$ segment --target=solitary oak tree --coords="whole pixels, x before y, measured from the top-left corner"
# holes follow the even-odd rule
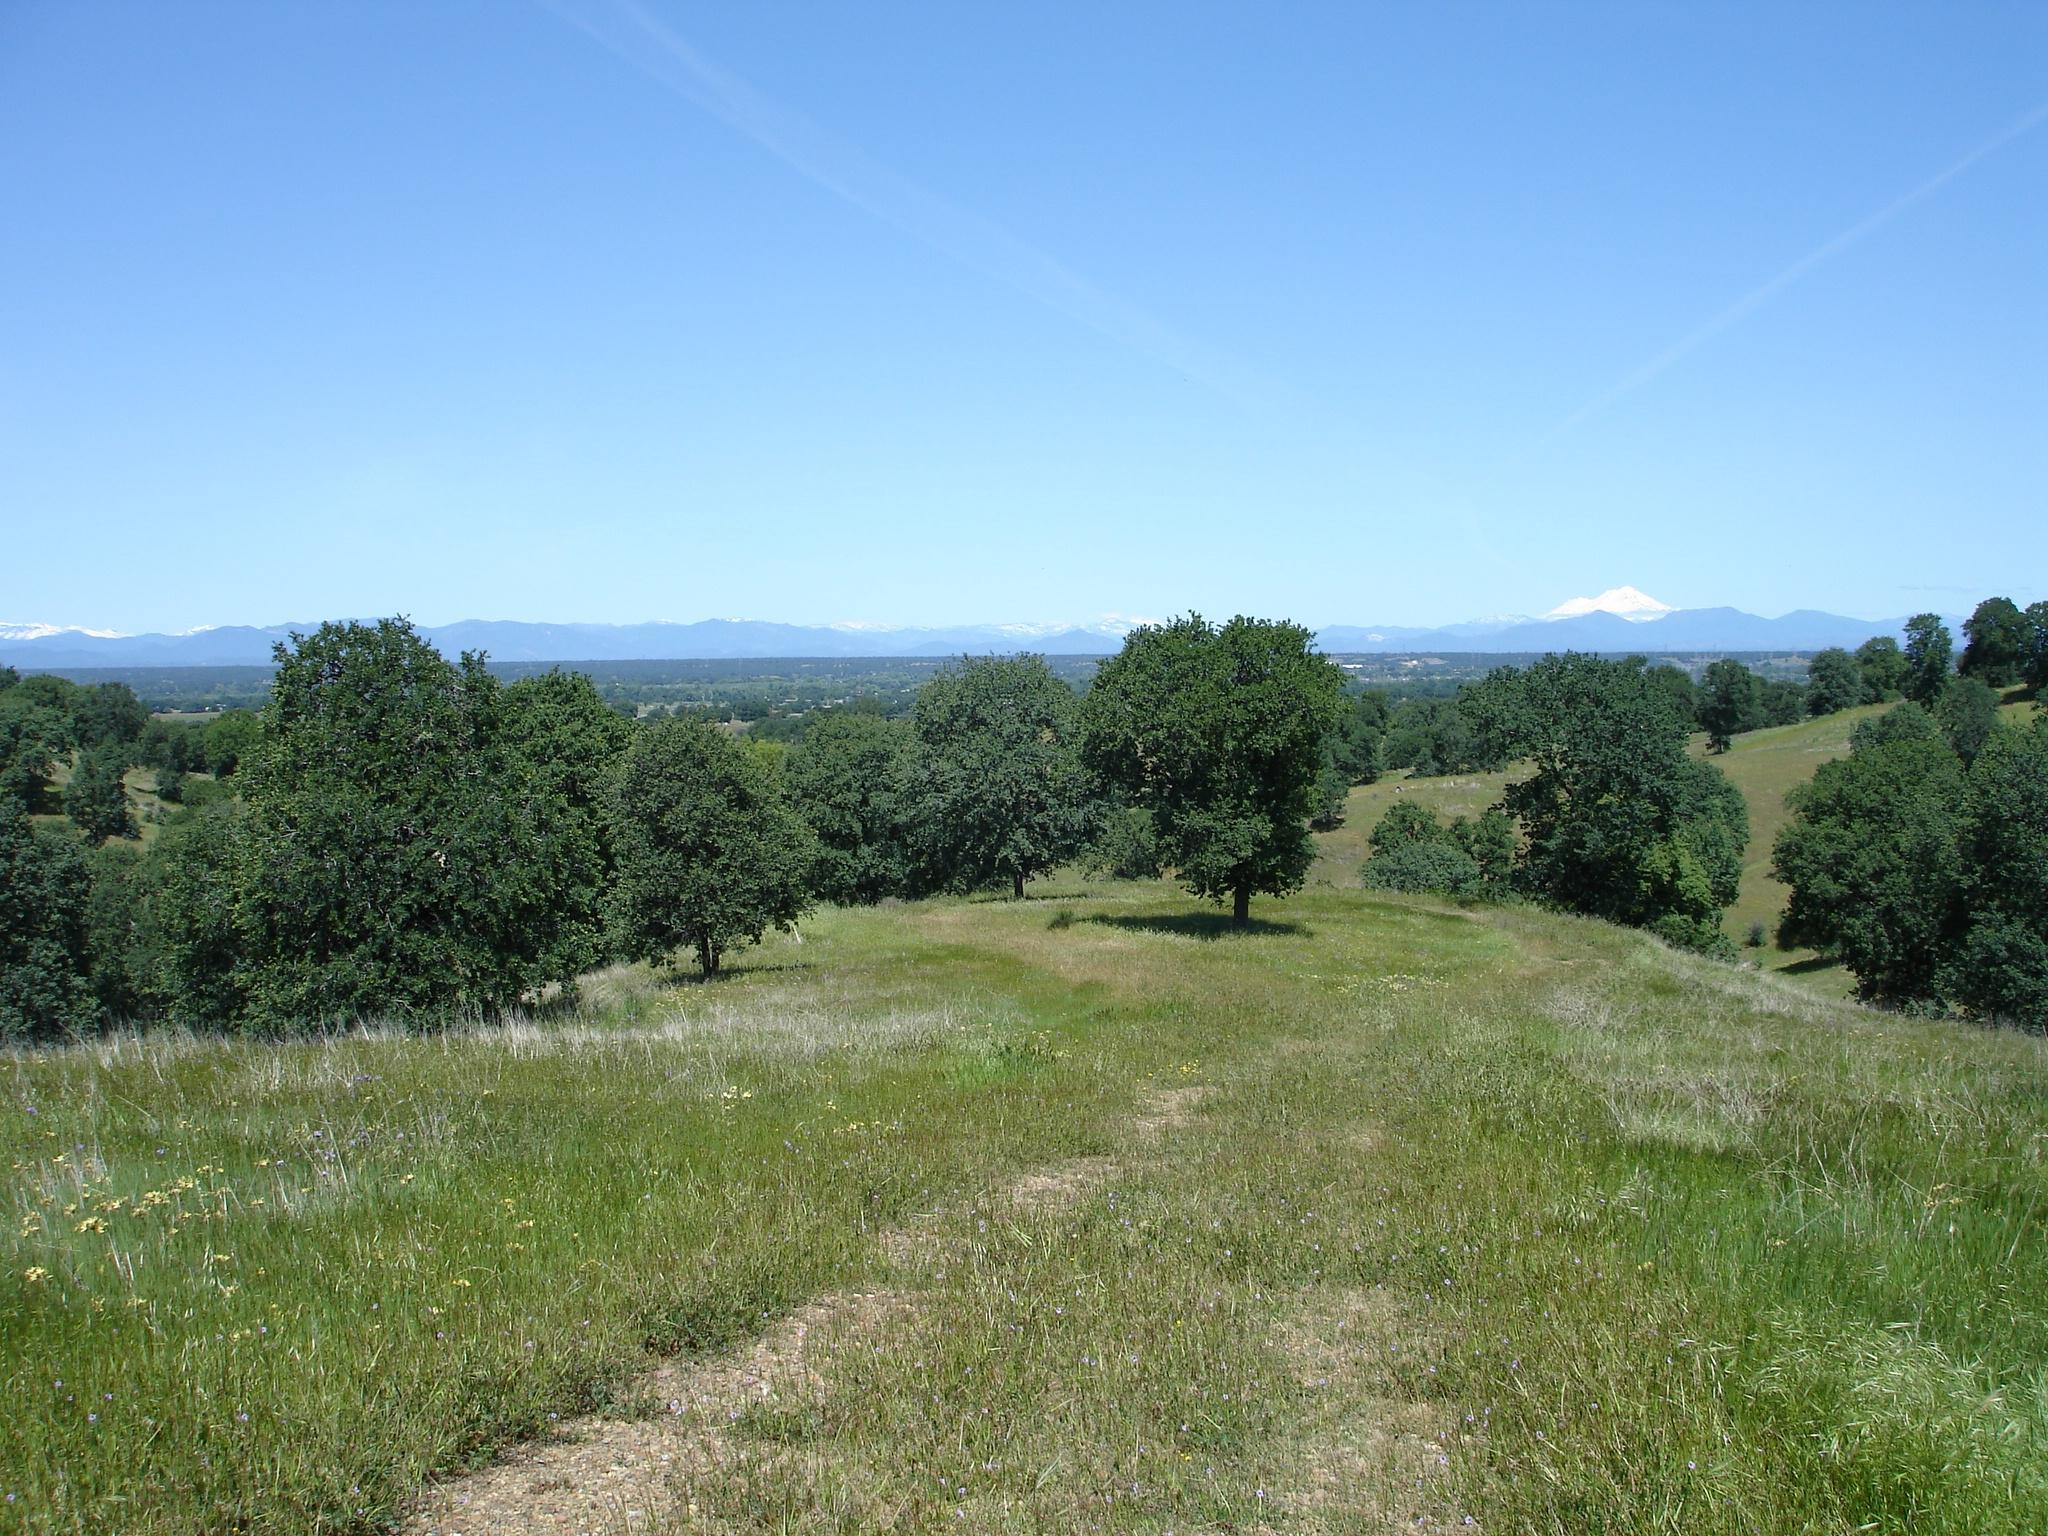
[[[1762,688],[1760,678],[1738,660],[1722,659],[1714,662],[1706,669],[1700,685],[1697,709],[1699,725],[1708,734],[1710,749],[1716,753],[1729,751],[1733,736],[1755,728],[1762,720]]]
[[[1219,628],[1193,615],[1130,633],[1121,652],[1102,667],[1084,702],[1086,761],[1151,816],[1161,855],[1191,893],[1216,900],[1231,896],[1233,924],[1246,925],[1252,893],[1284,894],[1302,886],[1314,852],[1306,823],[1316,808],[1316,786],[1326,740],[1343,715],[1341,672],[1312,649],[1312,633],[1296,624],[1237,617]]]

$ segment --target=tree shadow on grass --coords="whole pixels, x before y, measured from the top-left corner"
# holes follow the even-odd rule
[[[716,973],[706,976],[690,962],[666,970],[658,969],[654,972],[657,987],[662,990],[735,982],[748,977],[812,969],[806,962],[782,962],[759,964],[727,960]]]
[[[1776,975],[1804,975],[1834,968],[1840,963],[1828,956],[1814,955],[1773,969]]]
[[[1234,925],[1226,912],[1190,912],[1170,915],[1092,914],[1081,921],[1127,930],[1163,933],[1209,941],[1238,936],[1271,936],[1312,937],[1314,932],[1302,923],[1254,918],[1241,927]],[[1055,918],[1053,926],[1067,926]]]

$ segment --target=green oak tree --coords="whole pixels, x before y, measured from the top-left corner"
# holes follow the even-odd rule
[[[1890,702],[1902,696],[1906,672],[1905,658],[1897,640],[1890,636],[1877,636],[1865,641],[1854,654],[1865,685],[1864,703]]]
[[[681,948],[693,949],[705,978],[719,974],[730,951],[758,941],[770,928],[787,929],[807,910],[819,845],[766,764],[713,725],[676,719],[640,732],[623,758],[609,790],[620,874],[617,892],[617,929],[628,956],[670,965]]]
[[[1086,761],[1136,806],[1150,812],[1162,859],[1190,892],[1209,899],[1231,899],[1233,925],[1246,926],[1253,893],[1286,894],[1302,885],[1314,853],[1307,823],[1314,810],[1324,745],[1343,717],[1343,674],[1312,648],[1312,633],[1297,624],[1240,617],[1218,627],[1192,614],[1167,624],[1142,627],[1128,635],[1121,651],[1102,666],[1084,702]]]
[[[1377,780],[1382,770],[1385,738],[1392,715],[1387,695],[1379,689],[1368,689],[1349,696],[1332,743],[1333,762],[1348,784],[1371,784]]]
[[[126,757],[120,745],[104,744],[80,751],[63,799],[66,813],[90,844],[98,844],[109,838],[134,838],[140,835],[124,784]]]
[[[813,717],[785,760],[784,781],[793,804],[817,836],[821,849],[813,888],[821,900],[845,904],[870,904],[904,892],[909,874],[898,791],[910,738],[909,725],[869,712],[839,708]]]
[[[575,895],[566,887],[566,808],[504,738],[504,700],[478,653],[450,664],[402,618],[330,625],[276,647],[276,668],[255,754],[238,768],[248,808],[236,924],[254,1020],[266,1027],[300,1027],[363,1017],[424,1018],[500,1011],[551,982],[573,980],[556,915]]]
[[[35,678],[0,693],[0,797],[18,799],[31,813],[44,808],[56,765],[71,752],[75,740],[69,712],[29,686]]]
[[[257,713],[247,710],[229,710],[209,721],[189,750],[204,760],[187,764],[224,779],[234,775],[244,760],[256,749],[261,737],[261,721]]]
[[[1922,613],[1908,619],[1903,651],[1904,673],[1901,688],[1907,698],[1927,708],[1934,708],[1952,672],[1953,647],[1949,631],[1936,614]]]
[[[33,826],[21,800],[0,796],[0,1042],[37,1040],[90,1029],[100,1017],[92,988],[89,943],[90,878],[82,849],[71,834]]]
[[[1827,716],[1861,704],[1864,700],[1865,681],[1855,658],[1846,649],[1831,647],[1816,653],[1809,665],[1809,683],[1806,701],[1809,712],[1815,716]]]
[[[913,882],[922,890],[969,890],[1004,883],[1021,899],[1026,882],[1077,856],[1092,838],[1097,811],[1080,755],[1080,709],[1073,692],[1037,655],[967,659],[936,674],[917,693],[898,791],[902,822],[908,833]]]
[[[1529,894],[1562,908],[1653,931],[1675,944],[1717,953],[1730,947],[1719,927],[1721,912],[1734,898],[1749,827],[1741,793],[1711,764],[1692,760],[1685,750],[1691,723],[1679,715],[1672,699],[1634,663],[1570,654],[1547,657],[1524,670],[1497,669],[1473,698],[1483,731],[1519,756],[1532,758],[1536,772],[1506,789],[1499,807],[1519,823],[1525,842],[1518,856],[1517,884]]]
[[[1951,676],[1934,707],[1934,718],[1949,746],[1967,766],[1974,760],[1998,726],[1999,694],[1977,677]]]
[[[1461,895],[1477,891],[1483,878],[1480,867],[1436,815],[1415,801],[1398,801],[1385,812],[1369,837],[1371,856],[1360,869],[1361,880],[1368,888],[1412,892],[1439,892]]]
[[[1963,626],[1966,642],[1957,671],[1997,690],[2021,682],[2032,643],[2032,626],[2024,612],[2008,597],[1992,597],[1981,602]]]
[[[1778,937],[1783,945],[1807,945],[1840,959],[1857,977],[1858,991],[1867,1001],[1921,1005],[1940,997],[1939,979],[1962,930],[1964,775],[1961,763],[1923,713],[1902,708],[1890,729],[1859,734],[1848,757],[1819,765],[1812,780],[1787,797],[1793,815],[1773,846],[1773,871],[1791,889]]]
[[[1698,723],[1708,736],[1710,749],[1716,753],[1729,751],[1734,736],[1757,727],[1763,720],[1762,682],[1744,663],[1731,659],[1721,659],[1710,664],[1704,672],[1699,690],[1697,713]]]

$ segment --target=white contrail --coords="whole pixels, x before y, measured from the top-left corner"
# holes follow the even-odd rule
[[[1578,408],[1545,435],[1547,440],[1572,430],[1653,380],[1703,344],[1721,334],[1803,278],[1813,270],[1854,245],[1976,165],[2048,119],[2048,103],[2042,104],[1944,169],[1808,253],[1655,356],[1611,388]]]
[[[992,222],[917,184],[722,68],[633,0],[610,0],[595,10],[577,0],[543,0],[549,8],[655,81],[750,138],[795,170],[872,216],[1043,304],[1252,409],[1280,408],[1290,392],[1091,281]]]

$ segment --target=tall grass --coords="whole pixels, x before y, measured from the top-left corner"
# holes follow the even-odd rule
[[[0,1519],[45,1531],[372,1531],[401,1520],[422,1487],[594,1407],[626,1411],[651,1360],[719,1351],[828,1290],[882,1289],[903,1304],[818,1346],[809,1388],[748,1407],[725,1429],[716,1466],[677,1465],[683,1529],[1350,1530],[1418,1519],[1507,1530],[2035,1530],[2048,1499],[2048,1072],[2041,1041],[1878,1016],[1586,922],[1324,891],[1258,909],[1265,928],[1231,936],[1162,887],[1070,887],[1026,903],[944,902],[822,916],[721,985],[665,985],[635,970],[595,978],[576,1017],[422,1039],[367,1034],[288,1046],[150,1039],[6,1058],[0,1104],[13,1169],[0,1309]],[[1059,1198],[1019,1198],[1029,1173]]]

